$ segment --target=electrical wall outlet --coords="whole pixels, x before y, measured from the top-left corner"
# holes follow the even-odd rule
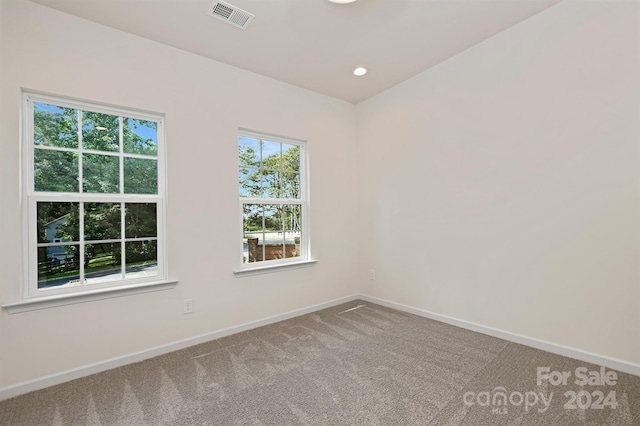
[[[183,303],[183,314],[189,314],[193,312],[193,300],[191,299],[185,299]]]
[[[369,272],[369,279],[371,280],[375,280],[376,278],[376,271],[374,269],[370,269]]]

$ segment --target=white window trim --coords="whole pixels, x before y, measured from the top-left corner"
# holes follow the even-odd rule
[[[237,137],[243,136],[255,139],[300,146],[300,199],[280,198],[275,199],[269,198],[247,198],[239,197],[239,225],[240,235],[238,248],[239,266],[232,272],[238,277],[267,273],[310,266],[318,262],[311,255],[310,215],[309,178],[309,167],[308,142],[303,140],[280,136],[267,133],[254,131],[239,127]],[[294,258],[278,259],[242,264],[244,227],[243,218],[243,205],[252,203],[273,204],[299,204],[302,210],[301,249],[301,255]]]
[[[22,245],[22,271],[20,300],[2,305],[11,313],[20,312],[125,295],[171,288],[176,285],[177,280],[169,280],[166,241],[166,149],[164,129],[164,115],[125,107],[113,106],[66,97],[61,97],[30,91],[23,91],[20,148],[22,158],[21,165],[21,175]],[[83,194],[35,192],[34,187],[34,174],[33,105],[34,101],[42,103],[156,122],[157,126],[157,144],[158,194],[145,195],[141,197],[135,194]],[[63,286],[53,289],[37,289],[37,271],[36,218],[36,204],[39,200],[55,201],[57,197],[64,202],[76,197],[73,201],[94,202],[124,202],[147,201],[152,199],[157,202],[157,236],[158,274],[150,277],[142,277],[97,283],[85,286]],[[78,146],[78,153],[82,153],[82,147]]]
[[[256,275],[267,273],[276,272],[284,270],[295,269],[311,266],[318,262],[316,259],[310,259],[308,260],[298,260],[284,263],[265,265],[256,266],[252,267],[245,267],[241,269],[233,270],[234,274],[238,277]]]

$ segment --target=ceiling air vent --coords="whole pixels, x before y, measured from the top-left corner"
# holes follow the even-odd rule
[[[209,8],[208,15],[224,21],[241,29],[246,29],[253,19],[256,16],[228,3],[221,1],[215,0]]]

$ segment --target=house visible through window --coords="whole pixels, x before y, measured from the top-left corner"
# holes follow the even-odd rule
[[[166,278],[163,235],[164,187],[163,118],[157,115],[40,95],[24,93],[24,196],[26,211],[24,222],[29,239],[25,253],[28,259],[25,297],[74,292],[162,280]]]
[[[305,144],[299,141],[241,131],[238,139],[239,161],[239,193],[242,212],[242,264],[250,264],[258,262],[268,262],[272,264],[292,262],[309,259],[309,248],[307,223],[306,164]]]

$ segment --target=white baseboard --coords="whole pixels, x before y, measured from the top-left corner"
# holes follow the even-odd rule
[[[0,389],[0,401],[86,376],[140,361],[209,341],[299,316],[355,300],[360,298],[359,294],[348,296],[269,317],[186,339],[103,361],[43,377],[20,383]]]
[[[640,376],[640,364],[601,355],[534,338],[521,335],[463,320],[435,313],[421,309],[379,298],[366,295],[360,295],[360,299],[366,301],[438,321],[505,340],[571,358],[590,363],[607,367],[618,371]]]
[[[20,383],[0,389],[0,400],[6,399],[86,376],[140,361],[209,341],[310,313],[358,299],[445,323],[466,329],[582,361],[604,366],[619,371],[640,376],[640,365],[634,363],[576,349],[466,321],[383,299],[361,294],[356,294],[314,305],[220,330],[118,357],[55,374]]]

